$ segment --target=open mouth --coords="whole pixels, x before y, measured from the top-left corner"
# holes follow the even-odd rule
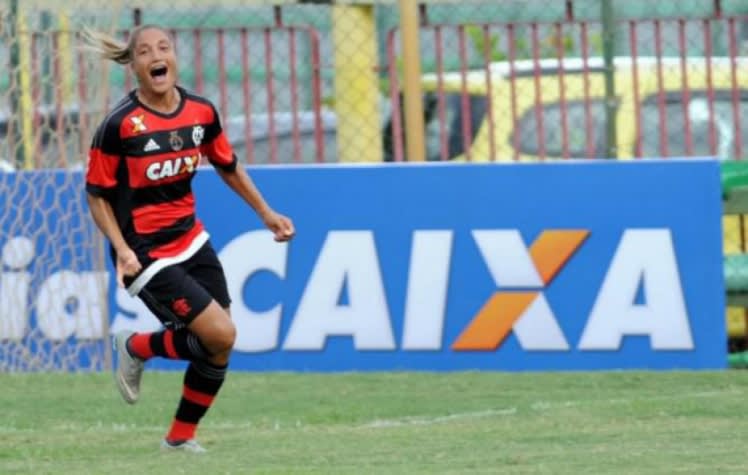
[[[166,77],[168,72],[168,68],[165,66],[156,66],[150,70],[150,74],[153,79],[160,80],[164,80]]]

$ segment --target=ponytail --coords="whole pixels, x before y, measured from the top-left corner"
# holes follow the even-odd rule
[[[83,40],[86,44],[84,48],[99,54],[102,58],[114,61],[119,64],[126,65],[131,63],[133,59],[135,45],[137,38],[141,32],[147,29],[155,29],[167,32],[162,28],[155,25],[146,24],[137,27],[131,30],[127,42],[124,42],[106,33],[99,31],[94,31],[87,28],[83,29],[82,36]],[[166,33],[171,39],[171,34]]]
[[[94,31],[84,27],[82,34],[83,41],[86,43],[85,49],[98,53],[102,58],[114,61],[119,64],[125,65],[132,62],[133,57],[131,45],[133,42],[132,40],[127,43],[121,41],[106,33],[98,31]],[[130,38],[134,38],[133,34]]]

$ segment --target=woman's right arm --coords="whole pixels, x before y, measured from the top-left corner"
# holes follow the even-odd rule
[[[110,242],[116,253],[116,265],[117,281],[120,286],[124,286],[123,276],[133,276],[142,269],[136,255],[126,242],[118,223],[111,205],[106,196],[115,190],[118,184],[117,177],[117,170],[120,163],[122,147],[119,132],[119,123],[108,117],[99,127],[94,136],[87,165],[86,180],[87,199],[91,215],[95,223]]]
[[[87,198],[90,211],[93,219],[97,226],[111,243],[116,253],[119,255],[121,251],[128,247],[117,222],[112,208],[110,204],[105,198],[87,193]]]
[[[88,205],[93,219],[97,226],[112,244],[116,254],[116,276],[118,284],[124,288],[123,276],[132,276],[138,273],[142,267],[134,251],[129,247],[124,238],[114,215],[113,209],[108,201],[102,197],[87,193]]]

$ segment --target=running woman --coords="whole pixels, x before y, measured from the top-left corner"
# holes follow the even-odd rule
[[[178,69],[173,39],[165,29],[151,24],[133,29],[126,44],[104,33],[87,32],[87,43],[103,57],[130,67],[137,79],[137,88],[125,96],[103,120],[93,138],[86,175],[86,187],[90,212],[96,224],[110,242],[118,284],[140,299],[163,324],[163,330],[153,333],[120,332],[113,338],[119,362],[114,377],[122,397],[131,405],[138,401],[144,362],[155,357],[190,361],[185,374],[181,399],[171,426],[161,444],[162,449],[205,452],[195,439],[198,424],[210,407],[224,380],[236,332],[230,316],[230,299],[223,270],[203,225],[195,215],[195,203],[191,183],[202,157],[206,157],[227,185],[248,203],[279,242],[291,240],[295,233],[292,221],[270,207],[237,160],[222,128],[217,111],[211,102],[177,85]]]

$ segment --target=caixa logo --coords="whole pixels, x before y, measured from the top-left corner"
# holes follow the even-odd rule
[[[33,267],[37,258],[33,242],[28,237],[16,236],[4,243],[0,252],[0,340],[22,340],[34,328],[49,340],[62,341],[73,336],[80,339],[99,339],[105,336],[106,297],[108,281],[108,272],[76,271],[64,268],[47,275],[39,275],[39,271]]]
[[[524,350],[569,351],[570,345],[543,291],[549,286],[590,234],[585,230],[549,230],[542,232],[528,250],[517,230],[486,230],[472,233],[498,289],[485,303],[451,346],[456,351],[495,351],[512,331]],[[581,350],[618,350],[625,335],[649,335],[653,350],[690,350],[694,347],[670,231],[664,229],[626,230],[618,245],[577,346]],[[646,305],[634,304],[641,283],[648,298]]]
[[[694,345],[671,234],[668,229],[628,229],[621,234],[612,257],[596,264],[607,270],[593,302],[579,302],[578,308],[591,308],[588,315],[561,315],[554,313],[554,302],[544,295],[562,272],[584,273],[586,269],[575,268],[575,256],[580,255],[594,236],[585,230],[546,230],[528,247],[517,229],[471,230],[471,238],[491,276],[497,291],[472,304],[472,314],[457,315],[447,312],[447,296],[460,292],[459,282],[449,282],[452,270],[460,256],[454,253],[454,230],[417,230],[412,233],[406,281],[403,309],[392,309],[392,294],[388,300],[380,263],[395,257],[376,248],[374,231],[328,231],[300,295],[287,295],[266,311],[255,311],[241,298],[245,284],[258,272],[271,272],[284,281],[293,272],[287,245],[277,245],[266,231],[252,231],[234,238],[219,253],[234,301],[231,312],[238,329],[236,350],[247,352],[285,351],[323,351],[330,337],[350,337],[356,350],[451,351],[496,351],[511,332],[522,349],[529,351],[618,350],[627,335],[647,335],[653,350],[692,350]],[[144,307],[121,292],[118,296],[119,307],[137,317],[135,321],[120,314],[111,329],[127,326],[147,327],[157,324]],[[569,319],[584,319],[584,329],[577,341],[571,341],[562,324]],[[465,322],[457,336],[444,335],[446,322]],[[642,290],[647,297],[645,303],[637,302],[636,295]],[[284,308],[296,305],[294,315],[284,314]],[[342,288],[346,288],[347,302],[340,302]],[[394,326],[391,308],[400,321]],[[287,325],[282,325],[282,318],[291,318]],[[397,336],[393,327],[403,329]]]

